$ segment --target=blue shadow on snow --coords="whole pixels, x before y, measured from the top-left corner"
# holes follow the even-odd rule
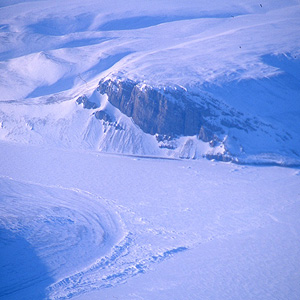
[[[37,255],[34,248],[21,236],[4,228],[0,228],[0,299],[24,299],[41,300],[46,298],[46,288],[55,281],[50,277],[46,267]]]
[[[173,15],[166,16],[168,15],[162,16],[144,16],[125,18],[117,19],[109,21],[101,25],[98,30],[102,31],[125,30],[130,30],[146,28],[162,24],[176,21],[180,21],[196,19],[211,18],[227,18],[244,14],[242,13],[232,13],[234,14],[225,13],[215,14],[201,13],[197,15]]]
[[[82,74],[75,75],[68,77],[64,77],[59,80],[53,84],[48,86],[47,85],[38,87],[28,94],[26,98],[33,98],[53,94],[61,92],[72,88],[76,79],[85,78],[89,78],[93,76],[97,75],[106,70],[110,68],[120,60],[132,52],[123,52],[125,53],[120,53],[113,55],[101,60],[95,65],[87,71]]]

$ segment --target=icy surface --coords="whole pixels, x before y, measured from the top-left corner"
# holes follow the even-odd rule
[[[209,1],[205,0],[101,1],[92,0],[50,1],[1,0],[0,8],[0,298],[13,300],[70,299],[183,300],[187,299],[216,300],[224,299],[239,300],[298,300],[300,296],[300,218],[300,168],[289,168],[243,165],[203,160],[202,155],[219,156],[228,150],[245,163],[270,163],[286,165],[299,165],[300,136],[299,132],[300,116],[299,53],[300,4],[298,0],[278,1]],[[227,131],[215,147],[192,136],[182,136],[172,140],[160,140],[158,136],[147,134],[96,90],[101,79],[137,81],[141,90],[147,87],[178,89],[209,99],[216,99],[220,106],[213,113],[216,119],[220,112],[243,116],[237,120],[257,127],[239,129],[229,121],[223,126]],[[196,158],[200,160],[183,160],[179,158]],[[123,155],[106,154],[101,152],[118,153]]]
[[[1,234],[4,229],[29,242],[35,254],[29,255],[20,248],[17,260],[25,259],[30,266],[38,259],[45,282],[34,281],[35,271],[27,273],[25,287],[22,277],[14,278],[17,267],[13,264],[15,260],[4,251],[10,251],[9,244],[2,244],[2,268],[7,276],[2,285],[1,292],[5,299],[41,299],[33,291],[40,291],[48,299],[66,299],[76,296],[80,299],[118,298],[133,299],[218,299],[256,299],[299,299],[299,234],[300,226],[298,213],[300,208],[299,170],[290,168],[241,166],[204,160],[192,161],[153,159],[110,155],[84,151],[47,149],[38,147],[1,143],[0,151],[1,177]],[[21,291],[16,291],[16,282]]]
[[[58,280],[70,274],[70,270],[82,269],[96,261],[98,257],[107,253],[122,234],[122,230],[112,213],[101,207],[102,199],[93,198],[89,195],[76,189],[66,189],[59,186],[52,187],[41,185],[36,185],[26,182],[21,182],[1,177],[1,204],[0,208],[1,214],[1,229],[8,233],[8,238],[2,235],[1,246],[2,255],[1,276],[1,296],[10,297],[14,292],[28,288],[27,297],[37,298],[37,292],[40,282]],[[26,251],[29,246],[23,249],[25,241],[30,245],[33,251]],[[15,258],[10,252],[15,251]],[[35,260],[40,261],[37,266]],[[16,298],[15,294],[12,298]]]

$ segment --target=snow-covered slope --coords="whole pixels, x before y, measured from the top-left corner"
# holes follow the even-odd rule
[[[300,121],[299,48],[300,5],[298,1],[273,1],[230,3],[204,1],[186,1],[182,3],[170,1],[145,2],[127,1],[102,2],[90,0],[83,4],[78,1],[71,1],[66,5],[50,1],[27,1],[3,2],[0,9],[1,26],[0,66],[1,96],[1,140],[31,143],[41,143],[53,146],[86,146],[108,152],[195,158],[204,156],[244,162],[273,162],[285,164],[298,164],[300,141],[298,125]],[[105,99],[96,91],[99,83],[113,82],[123,105],[119,106],[112,100],[113,92]],[[75,100],[84,96],[89,101],[97,103],[91,111],[81,111],[82,106],[76,107]],[[139,98],[134,94],[128,96],[119,86],[128,82],[140,89]],[[110,112],[110,121],[93,117],[97,111],[108,108]],[[146,129],[156,122],[165,123],[164,128]],[[130,100],[134,109],[130,112],[124,108]],[[182,121],[182,130],[173,129]],[[156,105],[145,105],[145,98]],[[100,86],[103,95],[108,93]]]
[[[224,1],[220,0],[144,0],[68,0],[0,0],[0,299],[13,300],[69,299],[88,300],[98,299],[151,300],[258,300],[300,300],[299,206],[300,166],[300,4],[299,0]],[[249,164],[243,165],[197,159],[203,157]],[[291,167],[253,165],[262,163],[286,165]],[[197,160],[184,160],[179,158],[193,158]]]

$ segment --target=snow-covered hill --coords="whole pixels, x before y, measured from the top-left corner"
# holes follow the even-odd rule
[[[194,0],[109,0],[0,0],[0,299],[13,300],[69,299],[88,300],[199,300],[299,300],[300,189],[300,4],[299,0],[224,1]]]
[[[27,1],[2,2],[0,13],[1,44],[0,48],[1,70],[0,136],[2,140],[39,144],[58,147],[88,147],[108,152],[161,156],[192,158],[206,157],[243,162],[267,162],[283,164],[299,164],[300,89],[299,85],[300,59],[299,44],[300,6],[298,1],[286,1],[280,4],[276,1],[229,3],[205,1],[186,1],[182,3],[170,1],[159,1],[150,3],[133,1],[109,3],[89,0],[83,4],[73,0],[68,5],[56,4],[52,1]],[[84,105],[74,105],[79,97],[84,97],[86,101],[96,103],[90,110],[84,111]],[[107,82],[114,86],[114,90],[107,88]],[[109,118],[98,118],[105,113]]]

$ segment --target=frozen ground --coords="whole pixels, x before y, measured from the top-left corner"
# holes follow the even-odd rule
[[[96,91],[99,80],[105,78],[138,80],[141,84],[157,87],[165,86],[216,97],[224,107],[238,111],[261,126],[260,131],[249,132],[232,128],[228,131],[237,141],[231,150],[247,152],[247,162],[258,163],[299,164],[300,148],[299,50],[300,4],[298,0],[280,1],[170,1],[120,1],[72,0],[65,4],[60,1],[41,1],[1,0],[0,8],[0,299],[21,300],[62,299],[95,300],[187,300],[296,300],[300,299],[300,168],[290,168],[242,165],[203,160],[182,160],[177,158],[198,158],[205,154],[223,153],[222,146],[214,148],[195,137],[178,137],[175,151],[160,148],[155,137],[144,132]],[[95,112],[103,108],[115,118],[114,125],[95,118]],[[83,94],[99,108],[85,109],[75,101]],[[120,153],[124,155],[105,154],[101,152]]]
[[[299,211],[300,207],[300,170],[291,168],[242,166],[205,160],[191,161],[140,158],[127,156],[116,156],[85,151],[48,149],[37,147],[0,143],[1,184],[1,279],[1,295],[3,299],[65,299],[74,297],[78,299],[271,299],[298,299],[300,295],[299,251],[300,233]]]

